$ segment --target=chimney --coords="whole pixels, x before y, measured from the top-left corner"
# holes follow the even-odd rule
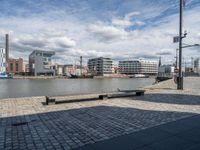
[[[6,38],[5,45],[6,57],[6,61],[8,61],[9,57],[9,34],[6,34],[5,37]]]

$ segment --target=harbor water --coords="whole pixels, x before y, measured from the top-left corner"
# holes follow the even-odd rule
[[[125,89],[129,89],[127,90],[142,88],[155,82],[155,78],[106,78],[102,79],[42,79],[37,79],[39,80],[33,79],[10,79],[0,80],[0,99],[7,98],[27,97],[34,96],[57,96],[61,95],[80,94],[95,93],[116,91],[118,89],[116,88]]]

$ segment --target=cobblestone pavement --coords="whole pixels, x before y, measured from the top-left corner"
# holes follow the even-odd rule
[[[170,80],[147,88],[146,96],[125,98],[112,99],[101,101],[80,102],[46,106],[41,103],[44,102],[44,97],[9,99],[0,100],[0,149],[10,150],[13,149],[19,150],[24,149],[28,150],[41,149],[71,149],[83,146],[83,145],[92,143],[131,133],[154,126],[177,120],[183,118],[191,116],[196,114],[200,114],[200,78],[186,78],[185,81],[186,85],[187,85],[183,91],[176,91],[174,83]]]

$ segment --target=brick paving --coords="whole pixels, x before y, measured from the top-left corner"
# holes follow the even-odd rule
[[[41,103],[45,101],[44,97],[21,98],[15,99],[8,99],[0,100],[0,149],[10,150],[33,149],[71,149],[94,143],[101,141],[128,134],[165,123],[170,122],[195,115],[200,113],[200,78],[188,78],[184,80],[186,84],[184,92],[175,90],[175,85],[170,80],[147,88],[146,96],[138,97],[122,98],[99,101],[80,102],[46,106]]]

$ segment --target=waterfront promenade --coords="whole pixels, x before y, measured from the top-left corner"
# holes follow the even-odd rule
[[[18,150],[23,149],[28,149],[32,150],[37,149],[104,149],[116,149],[117,144],[123,146],[117,148],[124,149],[147,149],[166,149],[167,146],[163,148],[159,146],[159,140],[165,141],[171,135],[167,125],[171,122],[176,122],[180,121],[184,122],[184,120],[197,117],[200,113],[200,78],[185,78],[184,91],[176,91],[176,85],[170,80],[151,86],[147,87],[145,95],[140,97],[118,98],[114,99],[90,101],[87,102],[66,103],[55,105],[42,105],[46,98],[40,97],[9,99],[0,100],[0,149],[4,149],[9,150],[14,149]],[[200,141],[191,141],[187,139],[182,139],[182,142],[171,142],[178,149],[187,149],[191,148],[200,142]],[[159,135],[162,134],[162,139],[159,138],[148,143],[155,135]],[[175,127],[173,130],[171,130],[181,134],[185,131]],[[141,135],[146,138],[147,143],[144,141],[137,141]],[[149,131],[149,129],[156,129],[152,132],[147,132],[143,134],[145,131]],[[177,137],[173,141],[180,141]],[[185,128],[188,125],[183,123]],[[170,144],[169,139],[166,143]],[[147,148],[149,144],[151,147]],[[161,127],[158,129],[155,127]]]

